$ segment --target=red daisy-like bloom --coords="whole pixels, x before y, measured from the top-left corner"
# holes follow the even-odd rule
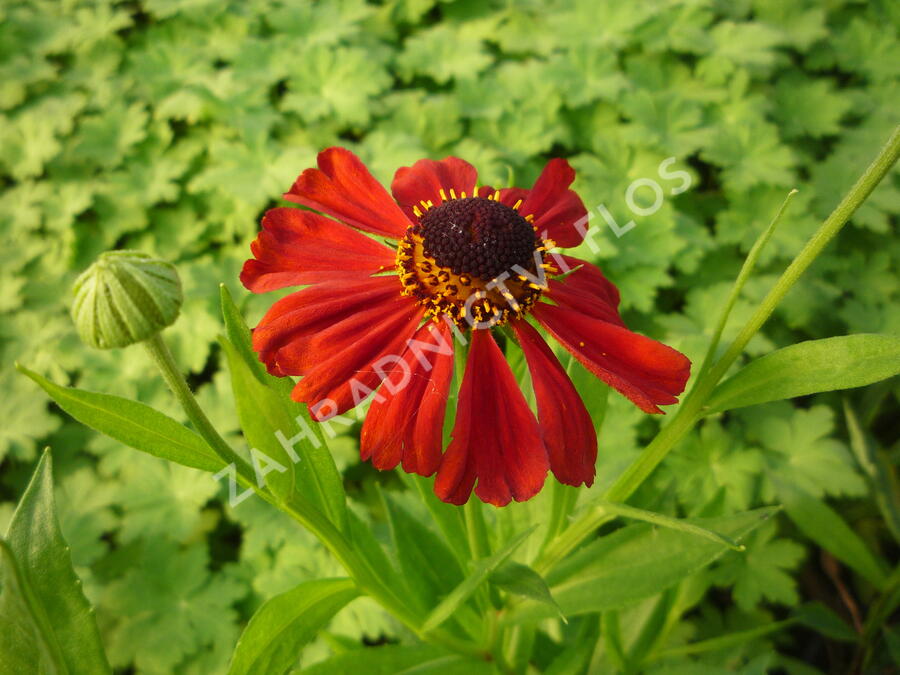
[[[240,278],[256,294],[290,286],[307,286],[275,303],[253,332],[253,345],[270,374],[302,376],[293,391],[293,399],[307,404],[315,420],[343,413],[373,395],[361,434],[361,455],[380,470],[396,468],[435,478],[435,493],[444,501],[463,505],[473,490],[481,500],[496,505],[529,499],[541,489],[549,469],[562,484],[592,485],[598,445],[590,415],[553,351],[526,317],[530,316],[589,370],[648,413],[661,413],[660,405],[675,404],[689,376],[690,360],[672,348],[628,330],[618,313],[619,293],[595,265],[550,251],[579,245],[584,236],[588,214],[580,198],[570,188],[575,172],[564,159],[552,159],[531,189],[478,187],[476,169],[462,159],[424,160],[398,170],[392,184],[393,199],[354,154],[344,148],[329,148],[318,155],[318,168],[303,171],[284,198],[314,210],[281,207],[267,211]],[[531,411],[490,329],[505,324],[523,351],[533,386],[538,416]],[[469,347],[450,445],[443,452],[442,433],[453,372],[454,342]]]

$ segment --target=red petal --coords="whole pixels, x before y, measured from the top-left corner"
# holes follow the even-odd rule
[[[546,449],[541,439],[539,428],[502,353],[488,330],[474,330],[472,334],[472,341],[461,388],[452,441],[444,456],[435,481],[435,492],[442,500],[456,504],[466,503],[477,478],[476,495],[485,502],[501,507],[511,500],[522,501],[529,499],[539,492],[545,480],[549,465]]]
[[[429,477],[436,471],[441,461],[442,435],[448,392],[453,371],[453,357],[452,336],[446,323],[429,323],[420,328],[414,339],[418,343],[440,347],[441,351],[435,353],[432,348],[418,347],[418,353],[430,365],[426,368],[409,345],[403,355],[404,367],[396,366],[388,376],[388,381],[395,387],[406,379],[406,384],[392,392],[384,383],[377,393],[383,398],[374,400],[368,412],[361,433],[361,456],[363,460],[372,459],[372,465],[381,470],[393,469],[401,460],[405,471]]]
[[[587,229],[587,212],[579,196],[573,191],[568,189],[575,176],[574,170],[565,159],[553,159],[547,164],[519,209],[523,216],[533,215],[535,228],[539,235],[549,237],[560,247],[565,248],[577,246],[585,236],[574,226],[580,221],[582,231]]]
[[[521,199],[523,205],[530,191],[523,188],[512,187],[508,188],[504,188],[499,191],[499,197],[498,201],[513,208]],[[523,215],[528,215],[527,213],[523,213]]]
[[[538,303],[532,313],[548,331],[591,372],[629,398],[644,411],[650,413],[663,413],[658,406],[677,403],[676,396],[683,391],[690,373],[690,361],[681,353],[659,342],[632,332],[625,327],[585,315],[568,308]]]
[[[370,316],[372,311],[382,312],[381,306],[399,297],[400,284],[395,276],[360,277],[351,285],[344,282],[326,282],[291,294],[276,302],[269,310],[253,332],[253,347],[272,375],[303,375],[311,365],[334,352],[334,345],[321,339],[332,328],[362,315]],[[321,338],[310,349],[310,345],[317,337]],[[323,353],[315,353],[319,346]]]
[[[529,194],[529,190],[523,188],[511,187],[498,190],[490,186],[481,186],[478,191],[478,197],[487,198],[497,195],[498,197],[497,201],[513,208],[521,199],[522,203]]]
[[[434,206],[440,205],[444,200],[441,196],[442,188],[448,199],[452,198],[451,189],[458,199],[464,191],[468,197],[472,197],[477,180],[477,171],[471,164],[455,157],[448,157],[439,161],[424,159],[418,161],[411,167],[401,167],[396,171],[391,187],[394,197],[410,218],[416,218],[412,209],[422,201],[432,201]]]
[[[330,215],[348,224],[373,234],[397,238],[403,237],[410,222],[380,183],[375,179],[357,156],[345,148],[331,147],[318,154],[318,169],[307,169],[300,175],[284,198]]]
[[[574,386],[553,352],[536,330],[525,321],[519,320],[511,323],[525,355],[533,385],[544,442],[549,455],[550,468],[560,482],[574,486],[585,484],[589,486],[593,483],[597,453],[597,441],[596,432],[590,416]]]
[[[403,351],[406,343],[413,335],[424,314],[424,309],[408,297],[398,295],[396,299],[373,308],[362,325],[353,316],[328,330],[328,338],[310,340],[309,354],[317,356],[315,364],[309,368],[292,392],[293,399],[307,404],[314,419],[325,419],[335,414],[340,414],[358,405],[379,386],[394,362],[384,360],[391,357],[398,358]]]
[[[262,220],[262,229],[250,247],[255,259],[245,261],[240,280],[251,292],[260,293],[290,286],[298,286],[346,278],[358,274],[369,275],[383,268],[393,267],[395,263],[395,251],[344,225],[309,211],[293,208],[278,207],[267,211]]]
[[[618,289],[608,280],[596,266],[576,258],[557,254],[562,260],[563,265],[552,257],[548,259],[557,267],[549,271],[558,274],[571,269],[563,279],[549,281],[549,291],[544,295],[560,306],[576,310],[582,314],[620,325],[625,325],[618,313],[619,297]]]

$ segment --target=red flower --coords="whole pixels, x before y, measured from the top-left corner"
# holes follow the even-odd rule
[[[587,410],[553,351],[526,318],[529,314],[591,372],[649,413],[662,413],[658,406],[676,403],[689,375],[690,361],[678,351],[628,330],[618,314],[619,292],[593,264],[549,251],[553,246],[572,247],[583,241],[587,211],[570,186],[575,172],[564,159],[551,160],[531,189],[477,187],[477,171],[462,159],[424,160],[396,171],[390,196],[353,153],[339,147],[320,152],[317,169],[304,170],[284,198],[319,212],[294,208],[275,208],[267,212],[240,279],[249,290],[259,293],[289,286],[308,286],[274,303],[253,333],[254,349],[273,375],[302,375],[292,394],[320,420],[345,412],[375,394],[361,433],[361,455],[381,471],[396,467],[428,477],[436,472],[435,491],[443,501],[465,504],[473,489],[481,500],[497,505],[529,499],[542,488],[548,469],[564,484],[593,484],[597,448],[596,433]],[[536,398],[536,419],[489,328],[506,324],[524,353]],[[443,453],[442,431],[454,368],[454,343],[469,348],[450,444]]]

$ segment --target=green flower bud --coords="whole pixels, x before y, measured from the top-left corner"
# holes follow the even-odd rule
[[[174,265],[138,251],[123,250],[105,252],[75,281],[72,314],[79,335],[86,344],[103,349],[122,347],[146,340],[174,322],[178,316],[183,299],[180,279]]]

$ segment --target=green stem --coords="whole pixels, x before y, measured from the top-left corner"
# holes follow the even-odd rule
[[[487,542],[487,534],[480,502],[474,498],[470,498],[468,502],[463,506],[467,537],[472,560],[478,560],[488,556],[489,552]]]
[[[757,239],[746,258],[718,320],[709,346],[697,375],[696,381],[700,380],[711,365],[729,317],[746,283],[755,267],[762,250],[771,238],[790,202],[797,193],[797,189],[792,189],[788,194],[775,216],[766,229]]]
[[[463,506],[467,537],[471,560],[476,561],[487,557],[490,553],[486,527],[481,502],[474,498],[470,498],[467,503]],[[484,583],[475,593],[476,602],[483,615],[482,630],[484,643],[489,649],[492,642],[491,631],[492,633],[491,618],[494,614],[491,604],[489,587]]]
[[[898,126],[873,162],[788,267],[720,359],[701,376],[672,419],[618,478],[602,498],[609,502],[625,502],[682,438],[688,433],[702,416],[705,403],[717,384],[794,284],[871,193],[896,162],[900,151],[900,126]],[[613,518],[604,509],[592,509],[569,527],[546,548],[534,565],[538,572],[546,573],[600,526]]]
[[[143,343],[152,359],[158,368],[163,378],[195,428],[213,450],[227,465],[234,464],[239,476],[247,481],[259,491],[265,490],[255,485],[255,474],[250,465],[231,448],[215,429],[197,402],[168,347],[162,337],[160,332]]]

